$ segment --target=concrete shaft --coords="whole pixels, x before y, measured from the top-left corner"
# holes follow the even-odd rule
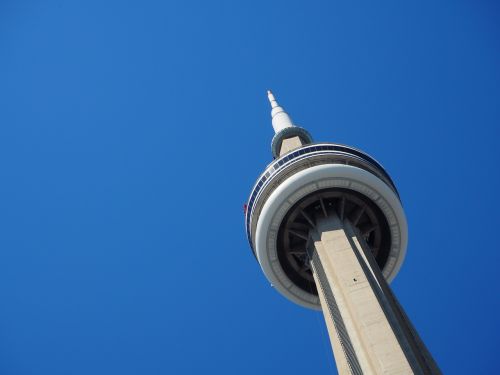
[[[279,155],[280,157],[289,152],[295,149],[300,148],[303,144],[299,136],[295,136],[293,137],[284,139],[281,146]]]
[[[339,374],[440,374],[439,369],[412,326],[391,291],[363,237],[357,233],[348,220],[342,221],[336,214],[323,218],[318,218],[315,228],[310,231],[308,250],[314,277],[316,283]]]

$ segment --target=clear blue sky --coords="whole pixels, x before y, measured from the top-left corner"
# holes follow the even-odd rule
[[[2,1],[0,10],[0,374],[322,374],[336,373],[321,314],[292,305],[269,286],[253,257],[245,236],[242,207],[257,176],[271,159],[270,144],[272,133],[265,91],[271,87],[297,123],[307,128],[316,140],[346,143],[368,151],[389,170],[400,191],[411,229],[407,260],[392,286],[445,374],[493,374],[498,367],[500,296],[498,280],[500,253],[497,237],[499,224],[500,26],[500,7],[492,1],[355,2],[351,1]]]

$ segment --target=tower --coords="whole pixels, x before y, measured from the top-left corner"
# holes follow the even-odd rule
[[[268,95],[271,106],[272,124],[275,132],[271,146],[274,160],[259,177],[253,188],[246,206],[245,219],[247,235],[252,250],[268,280],[285,297],[302,306],[323,311],[339,374],[441,374],[439,369],[392,292],[388,283],[397,275],[405,256],[408,235],[406,219],[396,187],[388,174],[378,162],[364,152],[349,146],[331,143],[313,143],[312,138],[306,130],[294,125],[290,117],[269,90]]]

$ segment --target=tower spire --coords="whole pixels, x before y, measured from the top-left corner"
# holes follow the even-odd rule
[[[268,90],[267,92],[268,98],[270,102],[272,108],[278,107],[279,106],[271,90]]]
[[[290,117],[283,107],[280,106],[272,92],[268,89],[267,93],[271,106],[272,125],[275,132],[272,142],[271,147],[273,155],[276,158],[292,150],[300,147],[306,144],[312,143],[312,136],[304,129],[295,125]]]
[[[275,133],[277,133],[284,129],[289,127],[293,127],[294,125],[290,117],[284,109],[279,105],[272,92],[269,89],[267,92],[268,96],[272,109],[271,111],[272,123]]]

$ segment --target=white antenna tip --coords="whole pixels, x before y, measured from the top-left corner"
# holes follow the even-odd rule
[[[274,108],[278,106],[277,102],[271,90],[267,90],[267,92],[268,98],[271,104],[272,108]]]

